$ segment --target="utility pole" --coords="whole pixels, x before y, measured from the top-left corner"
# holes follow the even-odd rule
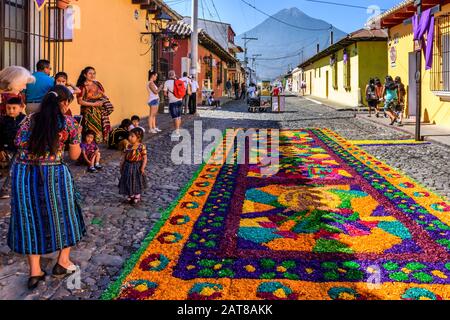
[[[416,62],[416,72],[415,78],[416,82],[416,116],[415,139],[417,141],[422,141],[421,132],[421,106],[422,102],[421,91],[422,84],[421,80],[421,65],[422,53],[420,52],[416,54],[416,60],[421,60]],[[422,13],[422,0],[415,0],[414,4],[417,9],[417,15],[419,19]],[[417,68],[417,66],[420,66],[420,69]]]
[[[244,61],[245,69],[248,69],[248,60],[247,53],[248,55],[248,50],[247,46],[250,41],[255,40],[259,40],[258,38],[252,37],[247,37],[247,34],[244,34],[244,37],[242,38],[244,41]],[[250,79],[251,77],[251,69],[250,71]]]
[[[198,0],[192,0],[192,13],[191,26],[192,30],[191,35],[191,63],[190,74],[196,77],[197,79],[198,72],[197,68],[198,60]]]
[[[252,70],[254,70],[255,62],[257,57],[261,57],[263,55],[261,54],[254,54],[252,57]],[[250,72],[250,84],[252,81],[252,72]],[[255,73],[256,75],[256,70]],[[256,78],[255,80],[257,80]]]

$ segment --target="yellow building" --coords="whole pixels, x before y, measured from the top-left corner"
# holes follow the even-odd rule
[[[416,116],[417,96],[415,72],[421,70],[421,120],[425,122],[450,127],[450,18],[450,1],[428,0],[422,2],[422,10],[432,9],[435,17],[435,25],[434,48],[433,66],[431,70],[425,70],[425,62],[424,55],[417,42],[413,41],[413,30],[411,19],[416,11],[413,0],[405,0],[372,21],[374,25],[389,30],[388,52],[389,56],[388,72],[393,76],[400,76],[407,87],[407,106],[406,110],[407,116]]]
[[[130,117],[135,114],[142,116],[148,115],[146,84],[148,80],[148,71],[158,66],[155,62],[154,53],[157,48],[152,32],[158,33],[168,19],[179,20],[180,16],[169,8],[161,0],[70,0],[70,6],[63,11],[60,7],[65,4],[58,0],[47,0],[42,8],[37,8],[34,0],[0,0],[0,13],[11,16],[11,19],[0,19],[0,69],[9,65],[22,65],[34,71],[37,60],[44,58],[52,61],[52,72],[64,71],[68,73],[70,82],[76,83],[82,69],[88,66],[94,67],[97,72],[97,78],[103,85],[116,110],[111,116],[112,125],[117,125],[124,118]],[[79,108],[74,101],[72,108],[75,114],[79,113]],[[158,19],[164,14],[166,21]],[[10,32],[10,28],[17,29],[18,32]]]
[[[364,90],[370,78],[375,77],[382,79],[387,75],[387,36],[385,32],[381,30],[370,30],[362,29],[348,35],[344,38],[320,52],[303,63],[299,66],[303,71],[303,78],[307,85],[306,94],[318,98],[325,99],[331,103],[335,103],[353,107],[359,106],[363,104],[366,105]]]

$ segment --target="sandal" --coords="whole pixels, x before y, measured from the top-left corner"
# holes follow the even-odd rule
[[[54,267],[52,272],[54,277],[62,277],[76,273],[76,272],[79,268],[78,266],[74,265],[69,266],[67,269],[62,266],[58,263],[54,266]]]
[[[37,276],[29,277],[27,286],[29,290],[33,290],[36,289],[41,281],[45,281],[47,274],[44,270],[43,273],[43,274],[39,276]]]

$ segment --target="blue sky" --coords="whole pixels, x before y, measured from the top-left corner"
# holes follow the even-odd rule
[[[370,16],[365,9],[353,8],[310,2],[306,0],[245,0],[268,14],[274,14],[281,10],[286,8],[297,7],[307,14],[315,18],[322,19],[334,25],[338,28],[348,33],[361,28]],[[238,35],[251,29],[266,19],[267,17],[251,8],[245,4],[240,0],[199,0],[199,12],[201,19],[204,15],[205,19],[219,20],[212,4],[214,1],[221,21],[231,23]],[[368,7],[374,5],[382,9],[388,9],[402,1],[399,0],[327,0],[333,2]],[[191,15],[191,0],[165,0],[165,2],[182,15]]]

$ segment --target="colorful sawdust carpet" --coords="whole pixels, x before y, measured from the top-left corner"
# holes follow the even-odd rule
[[[146,240],[142,247],[127,264],[121,277],[103,295],[103,299],[230,299],[450,299],[450,203],[429,191],[328,129],[281,131],[279,146],[280,159],[275,175],[266,175],[262,165],[215,164],[211,162],[204,165]],[[225,151],[236,153],[240,150],[221,144],[215,154]],[[266,155],[276,151],[272,140]],[[234,138],[236,134],[228,132],[228,136]]]

